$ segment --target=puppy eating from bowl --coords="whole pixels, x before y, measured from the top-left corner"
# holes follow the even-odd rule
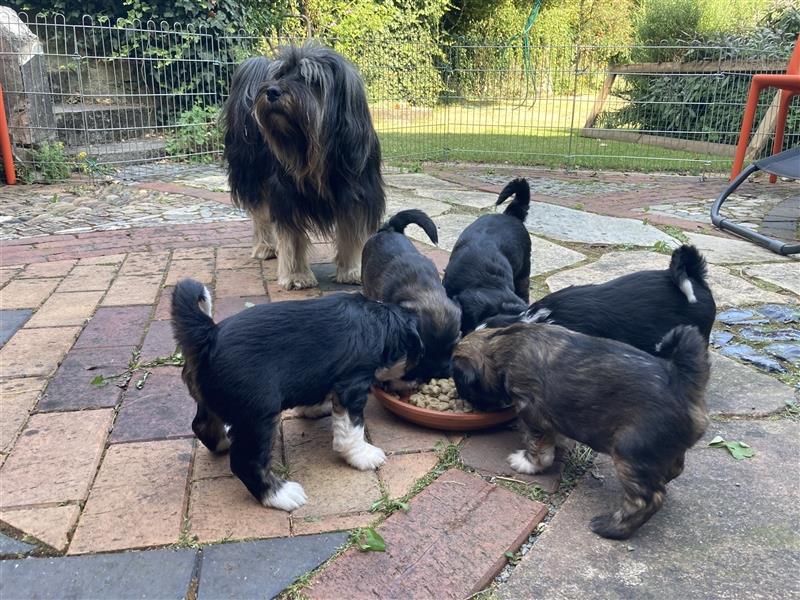
[[[436,267],[432,260],[422,255],[404,234],[406,226],[413,223],[421,227],[434,244],[438,244],[438,236],[435,224],[423,211],[413,209],[398,212],[374,235],[365,244],[362,259],[362,282],[364,295],[375,300],[397,305],[417,316],[423,347],[422,357],[416,366],[392,379],[389,387],[400,392],[414,388],[419,383],[435,378],[446,378],[450,376],[451,355],[454,347],[460,336],[461,311],[447,296]]]
[[[449,297],[460,306],[462,313],[461,330],[464,335],[488,318],[499,314],[516,316],[527,309],[529,300],[531,240],[524,224],[530,201],[530,188],[527,180],[520,178],[510,182],[499,194],[496,205],[500,204],[513,195],[513,199],[502,214],[490,214],[481,216],[461,233],[454,247],[443,278],[443,284]]]
[[[706,343],[695,327],[678,326],[661,339],[662,359],[617,341],[584,335],[555,325],[518,323],[505,328],[474,331],[458,343],[453,358],[454,379],[460,396],[483,411],[515,406],[524,432],[525,447],[507,458],[517,472],[533,474],[546,470],[554,462],[555,446],[563,438],[571,438],[611,457],[624,490],[623,505],[614,512],[594,517],[589,527],[601,537],[626,540],[662,506],[668,482],[683,472],[685,452],[701,438],[708,424],[704,394],[710,373]]]
[[[212,319],[210,293],[201,283],[185,279],[177,284],[172,297],[172,330],[185,358],[182,377],[198,407],[191,427],[202,443],[215,454],[230,449],[230,469],[262,505],[290,511],[306,503],[306,495],[300,484],[283,480],[270,471],[273,436],[282,410],[299,406],[316,407],[332,402],[333,447],[350,465],[361,470],[377,469],[386,459],[383,450],[366,442],[364,434],[364,410],[371,385],[414,367],[422,351],[415,315],[397,306],[370,301],[361,294],[337,294],[313,300],[291,301],[254,306],[216,324]]]

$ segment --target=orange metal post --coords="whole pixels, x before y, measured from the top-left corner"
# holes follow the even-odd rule
[[[9,185],[14,185],[16,181],[15,167],[14,162],[9,133],[7,120],[5,112],[4,99],[2,86],[0,83],[0,153],[2,153],[5,174],[6,180]]]

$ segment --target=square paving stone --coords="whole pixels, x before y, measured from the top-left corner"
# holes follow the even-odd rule
[[[30,264],[24,270],[19,276],[21,278],[42,278],[61,277],[67,275],[76,263],[76,260],[61,260]]]
[[[82,266],[78,265],[66,276],[57,289],[58,292],[88,291],[95,290],[104,291],[109,287],[112,280],[117,271],[118,267],[113,265],[104,265]]]
[[[0,497],[0,508],[81,500],[85,499],[98,465],[114,411],[107,409],[90,411],[67,413],[37,414],[30,417],[27,425],[0,471],[3,483],[3,491]]]
[[[322,516],[365,511],[381,496],[376,473],[372,471],[360,471],[347,464],[332,448],[331,417],[316,420],[292,419],[283,422],[286,456],[290,474],[289,479],[302,485],[308,497],[308,503],[292,513],[295,517]]]
[[[44,378],[22,378],[0,381],[0,425],[0,451],[7,451],[16,438],[17,433],[25,424],[47,382]]]
[[[140,362],[149,362],[158,358],[167,357],[173,354],[176,350],[177,344],[173,336],[172,330],[171,321],[153,321],[150,325],[141,348],[140,357]]]
[[[172,261],[194,260],[203,259],[210,260],[214,260],[215,254],[215,249],[212,247],[205,248],[201,247],[197,247],[193,248],[187,248],[177,249],[172,252]]]
[[[67,598],[84,598],[126,600],[137,600],[145,598],[179,600],[186,597],[195,564],[196,551],[188,549],[173,550],[157,550],[79,557],[35,558],[0,562],[0,596],[9,600],[23,597],[41,600],[59,600]]]
[[[217,477],[219,478],[200,480],[192,484],[189,517],[191,534],[201,543],[257,538],[285,537],[290,534],[289,513],[273,508],[267,508],[256,501],[241,481],[234,477]]]
[[[604,539],[588,530],[589,519],[619,506],[622,491],[608,457],[600,457],[594,474],[586,473],[505,584],[497,589],[503,599],[538,598],[674,599],[679,598],[788,598],[797,592],[798,524],[797,482],[800,475],[797,457],[800,452],[800,424],[788,421],[713,421],[702,440],[687,455],[684,473],[668,484],[664,506],[631,539],[622,542]],[[706,445],[716,435],[750,444],[756,453],[750,460],[734,460],[724,448],[710,448]]]
[[[18,309],[16,310],[0,310],[0,348],[16,333],[16,331],[24,325],[33,312],[29,309]]]
[[[320,565],[347,541],[347,535],[340,533],[329,533],[318,535],[221,545],[204,548],[203,563],[197,596],[198,600],[214,600],[248,598],[273,598],[302,575]]]
[[[6,285],[0,292],[0,307],[5,310],[9,309],[30,308],[36,308],[51,294],[60,281],[59,279],[15,279]]]
[[[192,440],[190,439],[111,445],[107,451],[68,550],[69,554],[80,554],[177,543],[180,536],[192,447]]]
[[[0,557],[24,555],[36,549],[36,546],[10,537],[0,532]]]
[[[73,528],[78,519],[80,512],[80,507],[76,504],[68,504],[59,506],[44,506],[25,509],[17,509],[0,511],[0,520],[23,532],[32,536],[60,552],[66,548],[69,533]]]
[[[506,562],[505,552],[515,551],[548,512],[545,506],[458,470],[452,469],[447,471],[412,500],[409,512],[398,511],[377,528],[386,543],[386,552],[361,552],[352,547],[313,579],[301,592],[312,598],[465,598],[486,586]]]
[[[3,366],[3,377],[48,376],[55,370],[72,344],[81,328],[75,327],[58,327],[59,328],[23,329],[18,331],[0,351],[0,362]]]
[[[75,343],[74,348],[110,348],[140,344],[149,316],[151,308],[147,306],[136,306],[134,307],[102,307],[98,309]]]
[[[266,294],[259,296],[229,297],[220,298],[215,301],[213,305],[213,311],[214,319],[217,323],[250,307],[250,305],[256,305],[268,303],[270,300]]]
[[[248,247],[220,247],[217,251],[216,267],[221,270],[234,269],[244,269],[257,267],[260,261],[251,257],[251,249]]]
[[[403,420],[386,410],[371,393],[365,412],[365,425],[373,444],[379,447],[387,453],[425,451],[433,451],[438,443],[445,444],[449,441],[443,432],[424,428]]]
[[[745,272],[749,275],[790,291],[797,295],[800,295],[800,265],[796,262],[780,263],[757,265],[745,268]]]
[[[123,379],[115,377],[124,374],[132,357],[135,346],[120,346],[122,347],[95,349],[74,349],[69,352],[60,366],[37,407],[40,412],[60,411],[115,406],[122,394],[122,389],[116,384]],[[92,385],[92,380],[98,376],[109,378],[104,386]]]
[[[784,408],[787,402],[793,402],[794,396],[793,389],[770,376],[711,351],[711,375],[706,394],[706,402],[710,413],[741,416],[764,416]]]
[[[305,535],[336,531],[348,531],[374,524],[380,517],[379,513],[360,512],[362,513],[343,514],[320,517],[322,516],[290,517],[291,523],[292,535]]]
[[[27,327],[42,327],[72,325],[82,325],[90,318],[102,296],[103,291],[89,291],[85,292],[75,292],[63,293],[57,292],[51,295],[45,303],[38,309],[36,313],[27,323]]]
[[[390,498],[394,499],[403,497],[411,490],[416,482],[430,472],[438,462],[438,454],[431,452],[423,452],[419,453],[390,455],[385,463],[380,469],[380,474]]]
[[[126,258],[120,271],[120,275],[153,275],[162,273],[166,266],[169,259],[169,251],[161,251],[159,252],[139,252],[129,253]]]
[[[214,259],[193,259],[172,261],[165,282],[166,285],[174,285],[180,280],[190,278],[205,284],[209,284],[213,281],[214,267]]]
[[[103,301],[104,306],[150,305],[154,303],[161,287],[162,273],[151,275],[119,275],[109,289]]]
[[[265,289],[260,268],[245,268],[236,270],[217,270],[216,276],[215,297],[261,295],[265,293]]]
[[[191,424],[196,412],[196,406],[181,378],[181,369],[177,367],[161,367],[152,370],[141,389],[136,389],[135,383],[144,375],[142,371],[135,372],[128,387],[128,392],[117,417],[110,439],[112,443],[188,437],[193,436]]]

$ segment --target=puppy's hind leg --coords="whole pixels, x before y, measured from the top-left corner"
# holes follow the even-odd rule
[[[352,222],[352,217],[348,219],[342,219],[337,223],[336,232],[336,254],[335,258],[336,272],[334,279],[337,283],[352,284],[361,284],[361,258],[363,248],[370,234],[360,222]]]
[[[383,464],[386,459],[385,453],[379,448],[367,442],[365,438],[363,411],[366,403],[369,383],[365,386],[343,390],[341,394],[334,396],[332,418],[333,440],[333,450],[342,455],[347,463],[360,470],[374,470]]]
[[[277,417],[274,416],[266,422],[256,420],[243,427],[237,425],[231,446],[230,461],[231,470],[245,485],[250,492],[262,505],[286,511],[295,510],[306,503],[307,497],[301,485],[297,483],[281,479],[270,472],[274,429],[277,425]]]
[[[276,233],[278,249],[278,283],[287,290],[311,288],[319,285],[316,278],[310,267],[309,260],[310,241],[306,233],[298,230],[288,230],[278,229]]]
[[[261,204],[253,208],[249,211],[253,221],[253,228],[254,236],[251,257],[257,259],[270,259],[275,257],[277,245],[274,230],[274,225],[271,219],[267,203],[263,202]]]
[[[196,415],[192,423],[192,427],[193,431],[197,437],[211,452],[218,453],[222,453],[226,451],[230,448],[231,443],[226,431],[224,422],[206,406],[204,402],[198,402]]]
[[[555,459],[556,439],[554,432],[525,431],[526,448],[513,453],[508,456],[508,462],[515,471],[526,474],[535,474],[540,473],[551,467]]]

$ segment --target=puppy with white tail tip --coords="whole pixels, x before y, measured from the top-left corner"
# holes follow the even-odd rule
[[[282,410],[302,406],[302,412],[319,416],[332,410],[333,448],[351,465],[360,470],[376,469],[386,460],[383,451],[367,442],[364,433],[364,409],[371,386],[389,373],[415,367],[423,351],[415,315],[399,307],[369,300],[361,294],[337,294],[317,299],[254,306],[216,324],[211,317],[210,292],[199,282],[183,279],[175,288],[172,300],[173,333],[186,359],[182,377],[198,407],[191,428],[208,450],[217,453],[230,449],[230,469],[262,505],[290,511],[302,506],[308,498],[300,484],[283,480],[270,471],[274,432]]]

